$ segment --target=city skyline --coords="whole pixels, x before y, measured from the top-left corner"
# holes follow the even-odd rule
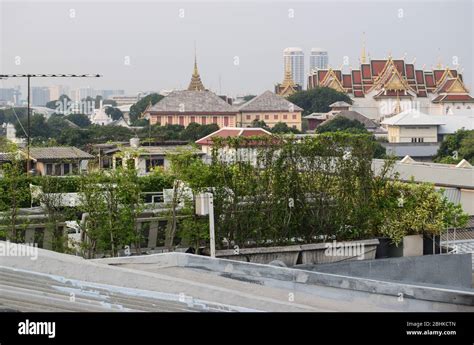
[[[453,5],[447,2],[393,3],[376,4],[368,2],[307,2],[267,4],[260,1],[251,2],[241,6],[231,2],[218,4],[205,2],[199,4],[139,3],[97,4],[70,2],[60,3],[32,2],[0,2],[0,15],[2,19],[0,30],[0,72],[5,73],[100,73],[104,77],[93,81],[68,81],[63,83],[72,89],[90,86],[95,89],[124,89],[126,94],[135,94],[141,91],[169,89],[186,89],[193,68],[194,46],[196,42],[199,68],[204,85],[216,93],[233,96],[258,93],[272,89],[282,78],[284,67],[280,56],[286,47],[300,47],[305,54],[304,64],[308,67],[311,48],[321,46],[331,55],[331,67],[339,67],[348,59],[346,68],[358,66],[362,44],[365,39],[368,54],[372,59],[385,58],[390,54],[395,58],[405,57],[410,62],[416,57],[418,66],[428,69],[440,62],[453,68],[456,61],[461,67],[467,85],[472,86],[472,30],[470,22],[473,10],[470,1],[460,1]],[[318,27],[328,27],[326,31],[308,29],[308,22],[315,11],[335,15],[317,16]],[[427,25],[420,30],[419,23],[428,19],[433,22],[443,20],[445,29],[441,32]],[[20,80],[0,81],[0,87],[9,88],[23,84]],[[351,22],[351,30],[344,29],[344,20],[355,15],[359,20]],[[58,84],[53,79],[42,82],[35,81],[34,86],[52,86]],[[456,11],[457,16],[443,16],[451,10]],[[140,20],[131,18],[130,14],[140,14]],[[304,78],[306,83],[308,68],[304,68]],[[240,22],[245,17],[245,26]]]

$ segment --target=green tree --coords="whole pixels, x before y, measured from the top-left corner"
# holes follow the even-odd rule
[[[474,153],[472,148],[472,144],[474,136],[474,130],[470,130],[460,129],[454,133],[445,137],[438,150],[435,160],[436,162],[445,163],[457,163],[464,158],[474,164]]]
[[[217,124],[213,124],[201,125],[197,123],[191,123],[181,132],[180,137],[180,139],[193,142],[210,134],[218,130],[219,128]]]
[[[260,120],[254,119],[251,124],[251,127],[260,128],[267,129],[265,130],[270,130],[268,126],[267,125],[264,120]]]
[[[274,133],[280,133],[278,134],[287,133],[299,133],[299,131],[297,129],[289,127],[286,123],[282,122],[278,122],[271,128],[271,132]]]
[[[351,120],[341,116],[337,116],[322,124],[317,127],[316,132],[320,133],[328,132],[343,131],[355,133],[368,133],[368,132],[362,123],[357,120]]]
[[[106,107],[105,109],[105,113],[110,116],[111,116],[112,120],[114,120],[115,121],[120,119],[123,118],[123,114],[121,110],[117,108],[113,107]]]
[[[82,128],[85,128],[91,125],[91,122],[88,116],[84,114],[74,113],[67,115],[66,118],[67,119],[72,122],[78,126]]]
[[[155,93],[148,95],[143,98],[133,105],[131,106],[129,115],[130,117],[130,121],[133,123],[141,117],[143,113],[150,104],[153,105],[155,104],[163,98],[165,98],[163,96],[156,93]]]
[[[349,104],[352,104],[352,101],[348,95],[344,93],[339,92],[331,88],[325,87],[316,87],[316,88],[308,90],[296,92],[288,97],[288,101],[293,103],[304,109],[303,115],[308,115],[314,112],[326,112],[330,111],[329,105],[335,102],[339,101],[343,101]]]

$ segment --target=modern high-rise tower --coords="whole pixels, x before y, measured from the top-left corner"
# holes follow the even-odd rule
[[[289,65],[292,73],[292,77],[295,83],[300,85],[304,89],[305,81],[304,56],[304,51],[300,48],[291,47],[284,49],[283,53],[284,61],[284,68]]]
[[[310,72],[315,69],[326,69],[328,66],[328,53],[326,50],[319,48],[313,48],[311,49],[310,58]]]

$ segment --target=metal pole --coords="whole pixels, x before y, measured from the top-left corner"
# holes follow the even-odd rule
[[[31,109],[30,102],[30,75],[28,75],[27,78],[27,86],[28,90],[27,95],[27,169],[26,167],[27,171],[26,170],[27,175],[29,174],[30,170],[30,121],[30,107]]]
[[[211,193],[207,193],[209,205],[209,218],[210,238],[210,255],[211,257],[215,257],[215,234],[214,215],[213,194]]]

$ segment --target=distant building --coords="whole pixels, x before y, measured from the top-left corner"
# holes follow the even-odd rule
[[[313,48],[311,49],[310,58],[310,71],[312,71],[318,69],[327,69],[329,60],[328,59],[328,52],[320,48]]]
[[[109,89],[111,90],[105,89],[107,90],[99,90],[98,93],[105,101],[105,99],[109,99],[113,96],[121,96],[125,95],[125,91],[123,90],[115,90]]]
[[[384,120],[381,124],[388,129],[388,139],[389,143],[406,143],[441,142],[446,135],[452,134],[461,129],[470,130],[474,130],[474,116],[454,115],[446,116],[432,115],[428,115],[415,110],[408,110]]]
[[[105,111],[106,107],[102,107],[98,109],[95,109],[93,113],[90,118],[91,123],[97,125],[104,126],[108,125],[113,122],[113,120]]]
[[[198,156],[202,156],[205,154],[190,145],[177,144],[173,143],[169,144],[165,143],[158,145],[149,146],[147,145],[141,146],[138,138],[131,138],[129,146],[118,146],[104,151],[104,155],[110,159],[112,169],[123,168],[133,168],[137,170],[138,175],[146,175],[156,168],[168,169],[171,163],[170,156],[185,152],[191,152]]]
[[[334,119],[339,118],[343,118],[354,121],[354,120],[360,122],[364,126],[366,130],[372,133],[380,132],[385,133],[382,129],[377,123],[361,114],[355,111],[349,110],[343,110],[333,115],[331,115],[319,125],[323,125]]]
[[[68,86],[60,85],[57,85],[49,87],[49,95],[51,100],[57,100],[59,99],[61,95],[69,95],[69,88]]]
[[[265,91],[265,92],[242,105],[238,109],[239,112],[237,124],[240,127],[251,127],[254,120],[260,121],[263,120],[268,127],[272,128],[279,122],[285,123],[290,127],[300,130],[302,129],[302,123],[301,114],[303,109],[287,100],[283,97],[275,94],[270,91]]]
[[[271,138],[273,134],[262,128],[235,128],[226,127],[218,130],[194,142],[199,146],[200,146],[202,151],[205,155],[203,158],[206,163],[211,163],[214,143],[214,140],[219,138],[224,139],[243,137],[249,138],[248,142],[237,149],[226,146],[221,147],[217,151],[219,160],[226,162],[245,161],[249,161],[253,164],[257,164],[257,160],[258,146],[262,144],[262,142],[255,141],[250,138],[262,137],[265,138]]]
[[[292,72],[292,78],[294,82],[304,88],[305,84],[305,78],[304,57],[304,53],[302,49],[294,47],[290,47],[283,50],[283,57],[284,67],[286,70],[286,66],[289,65]]]
[[[260,136],[267,137],[271,137],[273,134],[262,128],[255,128],[233,127],[225,127],[227,128],[222,128],[200,139],[195,142],[198,146],[200,146],[203,152],[209,155],[212,153],[213,140],[217,138],[221,138],[225,139],[229,138],[246,137],[255,137]]]
[[[116,96],[112,96],[108,99],[115,101],[118,107],[119,106],[126,105],[130,105],[134,104],[140,100],[139,95],[135,96],[119,95],[114,95]]]
[[[0,101],[9,104],[16,104],[17,102],[17,98],[18,90],[17,90],[13,88],[0,88]]]
[[[76,175],[87,169],[87,162],[95,157],[75,147],[31,147],[29,151],[30,155],[30,159],[33,163],[32,167],[36,172],[38,174],[42,176],[55,176]],[[26,150],[24,152],[26,155]]]
[[[44,106],[51,100],[50,97],[49,88],[47,87],[32,87],[31,90],[31,102],[33,106]]]
[[[171,124],[181,125],[185,127],[194,122],[203,125],[215,123],[220,127],[236,126],[236,118],[238,111],[214,93],[210,91],[198,91],[184,90],[180,91],[174,91],[147,110],[151,125],[158,123],[162,125]]]
[[[434,143],[438,142],[438,130],[440,126],[446,123],[444,117],[438,116],[431,116],[415,110],[408,110],[382,121],[382,125],[386,126],[388,131],[388,139],[389,143]]]

